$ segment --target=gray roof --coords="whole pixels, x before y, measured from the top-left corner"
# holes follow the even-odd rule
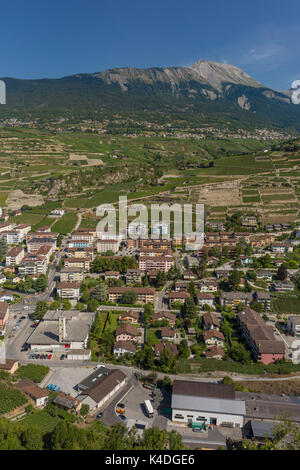
[[[108,375],[110,371],[108,369],[104,367],[100,367],[95,371],[83,380],[77,385],[78,390],[83,391],[88,389],[91,387],[104,376]]]
[[[58,314],[53,311],[53,318],[47,319],[49,316],[42,320],[30,336],[26,342],[31,345],[33,344],[48,345],[59,344],[59,326],[58,319],[61,315],[66,317],[66,336],[65,341],[66,343],[79,341],[84,341],[87,337],[89,331],[94,319],[95,314],[88,312],[79,312],[80,314],[76,315],[77,312],[70,311],[67,315]]]
[[[236,400],[234,388],[232,385],[214,384],[205,382],[201,382],[180,380],[174,380],[171,407],[174,409],[190,410],[202,412],[208,412],[213,411],[221,413],[229,414],[246,415],[245,403],[241,400]]]
[[[300,422],[300,399],[296,396],[283,396],[262,394],[245,392],[236,392],[237,397],[240,399],[245,400],[246,406],[246,415],[248,418],[259,419],[265,419],[278,420],[283,416],[289,416],[293,422]]]
[[[245,403],[242,401],[225,399],[213,398],[198,397],[185,395],[180,395],[172,394],[172,400],[171,405],[172,409],[187,410],[191,410],[201,412],[212,412],[236,415],[246,415]]]
[[[252,420],[250,422],[252,430],[253,436],[257,438],[263,438],[265,437],[272,438],[272,432],[274,428],[277,424],[272,422],[258,421]]]

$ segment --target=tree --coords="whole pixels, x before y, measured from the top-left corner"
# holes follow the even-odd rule
[[[144,306],[144,321],[147,325],[149,323],[151,318],[154,313],[154,306],[152,304],[148,303]]]
[[[90,299],[87,303],[87,311],[91,312],[95,312],[98,308],[99,306],[99,302],[94,298],[92,299]]]
[[[91,294],[91,297],[95,299],[100,302],[104,302],[107,300],[108,296],[108,290],[106,285],[104,282],[100,282],[94,289]]]
[[[195,317],[197,313],[197,309],[194,300],[191,298],[187,298],[181,308],[181,313],[184,318],[193,318]]]
[[[151,346],[145,344],[143,352],[142,361],[143,365],[145,368],[146,369],[152,369],[154,365],[155,359],[155,354]]]
[[[135,304],[137,300],[137,294],[135,291],[131,290],[130,291],[124,292],[122,296],[121,297],[121,303],[126,304]]]
[[[229,275],[229,279],[228,283],[230,288],[232,291],[236,291],[238,289],[242,276],[242,272],[236,271],[238,270],[233,270]]]
[[[164,347],[160,354],[160,363],[167,368],[171,370],[174,370],[176,367],[176,359],[174,354],[173,353],[168,347]]]
[[[47,302],[43,301],[38,301],[36,307],[36,308],[33,315],[35,320],[41,320],[45,314],[47,312],[48,308]]]
[[[280,281],[286,281],[288,276],[288,274],[286,266],[283,264],[278,268],[277,275],[277,279]]]
[[[242,344],[238,343],[235,343],[231,348],[229,354],[232,359],[243,364],[247,364],[251,361],[251,357],[250,352],[246,350],[246,349]]]

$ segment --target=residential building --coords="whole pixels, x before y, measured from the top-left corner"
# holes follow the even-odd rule
[[[5,331],[6,321],[7,323],[9,312],[9,306],[7,302],[3,301],[1,301],[0,304],[0,336],[4,335]]]
[[[126,283],[127,284],[135,284],[141,281],[142,275],[141,271],[138,269],[128,269],[125,275]]]
[[[129,324],[122,324],[121,326],[117,327],[116,332],[116,340],[117,342],[122,341],[137,341],[138,337],[138,329],[135,327]]]
[[[118,319],[120,321],[127,321],[133,324],[135,324],[139,322],[139,318],[140,316],[139,312],[131,310],[130,311],[122,313]]]
[[[211,358],[219,360],[222,360],[225,355],[225,352],[223,348],[219,346],[212,346],[204,352],[204,353],[207,358]]]
[[[64,265],[65,267],[76,268],[82,268],[86,271],[89,271],[90,267],[90,258],[66,258],[64,261]]]
[[[169,300],[169,304],[171,307],[175,304],[184,304],[185,300],[189,298],[190,298],[190,293],[185,291],[180,291],[178,292],[171,292],[168,294]]]
[[[162,327],[161,330],[161,339],[164,341],[173,341],[176,335],[176,331],[174,328],[166,327]]]
[[[129,341],[116,341],[114,345],[113,352],[117,357],[122,356],[125,354],[129,354],[132,356],[134,356],[136,351],[136,347]]]
[[[79,283],[84,279],[84,275],[85,269],[81,267],[65,267],[63,268],[62,268],[59,274],[60,278],[60,282],[75,282]]]
[[[19,265],[22,260],[23,260],[24,256],[24,248],[20,246],[16,246],[9,249],[6,255],[6,266],[10,267],[8,266],[14,267],[15,265]]]
[[[160,357],[161,352],[165,349],[167,349],[171,351],[174,355],[174,356],[178,356],[179,353],[177,345],[164,342],[163,342],[156,344],[154,347],[155,351],[155,355],[158,357]]]
[[[151,323],[153,322],[165,320],[168,321],[169,325],[171,326],[175,326],[176,320],[176,315],[173,314],[168,311],[163,311],[155,313],[154,313],[151,318]]]
[[[241,303],[245,304],[247,307],[253,299],[253,298],[251,293],[239,292],[222,292],[220,296],[220,300],[221,306],[227,306],[236,307]]]
[[[19,263],[18,271],[21,276],[31,275],[35,275],[46,274],[48,265],[47,260],[45,256],[31,255],[27,255],[27,257],[26,255],[20,264]]]
[[[167,272],[171,269],[170,268],[174,266],[174,257],[172,256],[140,256],[139,259],[139,269],[142,271],[154,270]]]
[[[197,304],[202,308],[205,306],[214,307],[215,299],[213,295],[208,293],[197,293]]]
[[[25,378],[20,381],[16,386],[16,387],[31,398],[35,403],[35,407],[40,407],[44,406],[48,403],[49,395],[48,391],[47,390],[42,388],[36,384],[36,383],[31,380],[27,378]]]
[[[99,240],[101,239],[97,240],[97,252],[101,253],[105,253],[108,251],[112,251],[113,253],[117,253],[119,249],[120,243],[120,241],[118,240]]]
[[[78,300],[80,296],[80,283],[72,282],[61,282],[57,284],[57,292],[59,297],[63,299],[73,299]]]
[[[32,238],[27,241],[27,249],[29,254],[36,254],[40,248],[44,245],[52,247],[51,248],[51,253],[52,253],[56,250],[57,244],[56,239],[52,238],[48,237],[41,238],[39,237]]]
[[[211,346],[215,345],[216,346],[224,346],[225,339],[223,334],[222,332],[215,329],[209,329],[211,330],[205,331],[203,333],[203,339],[206,345]]]
[[[203,329],[206,330],[214,330],[219,331],[220,329],[220,323],[216,315],[210,312],[205,312],[203,315]]]
[[[141,304],[148,303],[153,303],[154,301],[154,296],[156,292],[154,288],[146,288],[124,287],[111,287],[109,288],[108,289],[108,301],[113,302],[119,302],[122,298],[123,295],[127,292],[135,292],[137,296],[137,301],[136,301],[138,304],[143,303]]]
[[[276,281],[271,285],[270,290],[278,292],[290,292],[294,291],[294,287],[295,288],[293,283],[288,281],[281,281],[283,282]]]
[[[238,319],[242,333],[256,361],[261,362],[265,364],[269,364],[284,358],[285,352],[285,346],[282,340],[277,340],[274,335],[273,327],[266,324],[258,312],[249,308],[247,308],[238,315]]]
[[[17,360],[11,359],[4,359],[0,361],[0,371],[2,370],[12,375],[18,370],[19,364]]]

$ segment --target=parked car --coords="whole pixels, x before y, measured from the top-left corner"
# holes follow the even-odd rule
[[[103,413],[101,412],[97,414],[96,419],[101,419],[103,415]]]
[[[125,408],[125,404],[121,403],[118,403],[117,407],[125,409],[123,408]]]
[[[126,419],[127,419],[125,415],[119,415],[119,416],[122,421],[126,421]]]
[[[46,353],[44,356],[44,359],[48,359],[48,355]]]
[[[48,357],[48,359],[52,359],[52,354],[49,354]]]
[[[203,433],[205,431],[203,429],[197,428],[193,428],[192,431],[195,432]]]

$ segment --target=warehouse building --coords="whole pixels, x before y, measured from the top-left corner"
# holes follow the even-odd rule
[[[243,420],[246,413],[245,404],[244,400],[236,398],[236,394],[233,385],[228,385],[199,382],[180,380],[175,380],[173,386],[171,407],[172,409],[172,421],[175,423],[183,423],[195,427],[200,427],[204,425],[214,426],[243,427]]]
[[[92,411],[96,408],[100,408],[111,398],[125,385],[126,381],[126,375],[122,371],[118,369],[113,369],[115,370],[109,371],[108,375],[104,375],[95,382],[89,389],[85,390],[82,394],[77,397],[84,404],[88,404]]]

